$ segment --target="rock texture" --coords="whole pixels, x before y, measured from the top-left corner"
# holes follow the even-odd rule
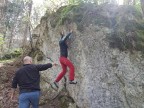
[[[66,87],[70,95],[73,99],[75,101],[70,108],[76,108],[76,104],[80,108],[144,108],[144,87],[143,68],[144,62],[143,55],[141,51],[134,50],[133,48],[129,50],[130,47],[124,47],[121,51],[118,47],[114,49],[109,46],[111,41],[108,37],[115,31],[121,31],[121,33],[125,33],[126,30],[126,35],[131,31],[136,30],[136,28],[133,28],[128,31],[125,27],[125,25],[118,25],[123,21],[124,16],[127,21],[137,21],[134,19],[139,19],[139,17],[135,18],[132,12],[128,12],[126,16],[124,14],[120,14],[122,11],[117,11],[117,14],[115,10],[126,10],[125,7],[111,6],[111,8],[107,8],[107,5],[97,6],[82,5],[74,9],[73,12],[68,10],[66,15],[74,15],[76,10],[80,12],[79,15],[85,14],[88,17],[82,17],[78,22],[78,19],[76,20],[70,16],[68,20],[68,17],[61,19],[65,21],[59,25],[53,26],[54,22],[58,22],[54,16],[58,14],[58,12],[51,15],[49,14],[44,16],[41,20],[41,22],[33,32],[33,46],[36,50],[32,53],[35,57],[35,62],[39,63],[43,63],[52,62],[45,57],[49,56],[55,62],[59,63],[58,59],[59,55],[59,48],[58,44],[59,38],[59,32],[62,28],[67,32],[69,27],[73,29],[74,33],[71,39],[71,43],[69,49],[69,59],[74,63],[75,67],[75,76],[78,83],[77,85],[69,85],[67,81]],[[61,70],[60,66],[51,69],[47,72],[42,72],[42,77],[45,77],[47,81],[52,82],[60,71]],[[50,89],[47,83],[42,81],[41,86],[43,91],[46,91]],[[114,24],[112,21],[115,21],[111,19],[112,15],[116,19],[118,18]],[[64,79],[60,83],[61,90],[63,87]],[[68,82],[68,72],[66,76]],[[52,90],[48,93],[53,94]],[[135,47],[136,45],[131,44]],[[124,13],[128,11],[123,11]],[[124,37],[119,37],[122,39]],[[75,16],[78,18],[78,15]]]

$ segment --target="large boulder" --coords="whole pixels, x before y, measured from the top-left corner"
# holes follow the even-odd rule
[[[143,67],[144,63],[143,54],[143,47],[144,43],[143,37],[144,33],[143,30],[144,26],[141,15],[134,7],[119,6],[107,4],[102,5],[86,4],[80,4],[82,5],[71,6],[67,6],[60,8],[57,12],[50,14],[47,13],[41,20],[41,23],[37,26],[33,32],[33,43],[34,51],[32,55],[35,57],[35,63],[46,63],[52,61],[46,58],[50,56],[53,61],[59,63],[59,45],[58,45],[60,36],[59,35],[60,30],[68,31],[69,28],[72,28],[74,32],[71,39],[71,43],[69,49],[69,59],[74,63],[75,69],[75,77],[79,84],[73,85],[69,85],[67,81],[66,86],[67,91],[68,89],[69,94],[79,108],[144,108],[144,89]],[[47,72],[42,72],[42,77],[45,77],[48,82],[53,82],[57,75],[61,70],[60,66],[48,70]],[[42,90],[45,91],[49,90],[50,86],[46,82],[42,81],[41,84]],[[60,89],[64,88],[63,87],[64,79],[60,83]],[[68,82],[68,72],[66,76]],[[50,94],[54,93],[51,90]]]

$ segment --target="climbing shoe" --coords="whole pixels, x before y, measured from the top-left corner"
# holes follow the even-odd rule
[[[73,81],[69,81],[69,84],[77,84],[77,81],[71,80]]]
[[[51,85],[52,88],[57,91],[59,87],[57,82],[53,82]]]

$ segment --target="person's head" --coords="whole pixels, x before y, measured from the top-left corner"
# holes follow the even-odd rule
[[[26,56],[25,58],[24,56],[23,63],[26,64],[32,64],[32,58],[30,56]]]

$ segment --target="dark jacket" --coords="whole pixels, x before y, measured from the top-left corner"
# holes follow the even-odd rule
[[[39,71],[42,71],[52,67],[52,64],[50,63],[46,64],[42,64],[44,65],[40,64],[39,65],[29,64],[22,65],[24,66],[22,67],[17,71],[16,72],[12,82],[12,88],[17,88],[17,84],[19,87],[20,91],[24,90],[25,89],[36,90],[40,90],[40,75]]]
[[[68,46],[67,46],[66,42],[69,38],[71,35],[71,33],[69,33],[65,36],[62,36],[60,42],[59,40],[60,52],[60,56],[66,57],[67,59],[68,55],[68,49],[67,51]]]

